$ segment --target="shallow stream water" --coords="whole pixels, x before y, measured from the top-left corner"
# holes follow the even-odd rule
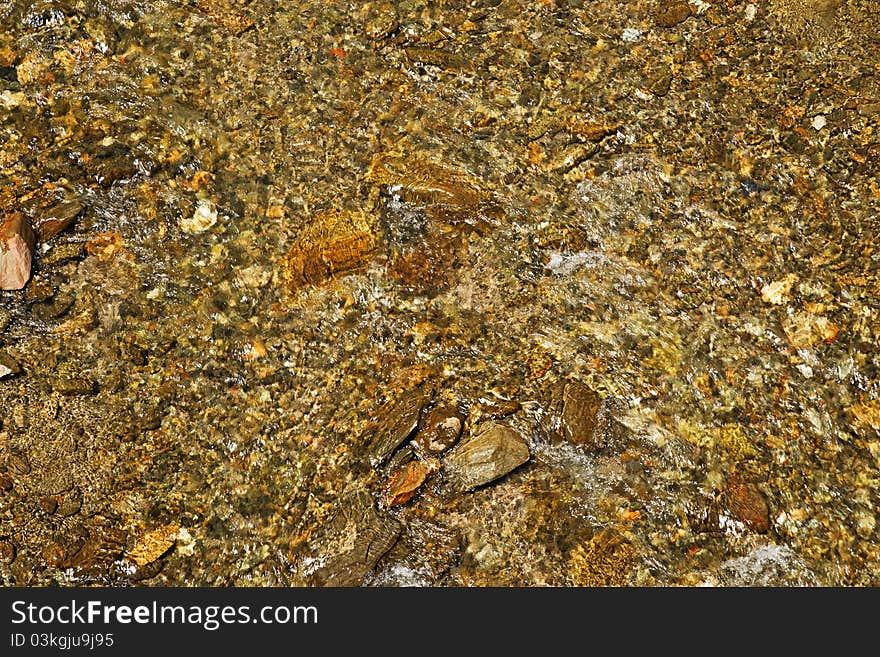
[[[31,278],[22,290],[0,291],[0,582],[7,585],[419,586],[866,586],[880,583],[876,505],[880,496],[880,8],[869,0],[649,1],[273,2],[269,0],[13,0],[0,5],[0,213],[23,213],[38,231]],[[462,426],[458,446],[425,451],[431,414],[445,411]],[[479,452],[462,447],[488,435],[500,442]],[[489,469],[492,480],[469,487],[460,481]],[[504,473],[502,465],[526,448],[527,459]],[[397,485],[406,471],[416,493]]]

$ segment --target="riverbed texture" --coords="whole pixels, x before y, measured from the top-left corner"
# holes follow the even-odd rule
[[[880,584],[880,100],[880,6],[871,0],[531,0],[326,2],[251,0],[12,0],[0,4],[0,577],[4,586],[871,586]]]

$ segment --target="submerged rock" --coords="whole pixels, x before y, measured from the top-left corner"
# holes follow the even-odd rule
[[[141,536],[131,551],[127,555],[129,559],[139,566],[147,565],[157,560],[172,548],[176,543],[180,527],[175,522],[160,527]]]
[[[551,391],[551,439],[555,442],[564,442],[596,448],[601,446],[596,430],[601,406],[601,397],[586,385],[574,380],[560,383]]]
[[[0,538],[0,563],[7,564],[11,563],[15,559],[17,551],[12,541],[6,538]]]
[[[108,526],[90,528],[88,536],[81,548],[66,559],[63,567],[71,568],[78,573],[99,576],[111,570],[116,562],[123,556],[125,546],[126,534],[120,529]],[[142,553],[134,552],[138,558],[142,558]]]
[[[367,175],[367,181],[392,190],[405,202],[425,207],[428,216],[447,224],[456,225],[465,224],[484,229],[496,223],[504,214],[491,191],[468,171],[445,164],[438,164],[417,156],[400,157],[385,154],[374,157]]]
[[[409,438],[418,427],[422,410],[430,400],[432,391],[422,388],[416,388],[405,392],[399,396],[391,399],[380,407],[375,420],[371,427],[367,432],[369,439],[368,450],[372,464],[378,466],[385,462],[392,453]]]
[[[13,376],[21,372],[21,368],[17,361],[7,354],[0,352],[0,379],[10,376]]]
[[[7,290],[15,290],[22,289],[30,279],[32,259],[36,237],[26,217],[20,213],[13,213],[7,216],[0,227],[0,289]]]
[[[492,422],[488,422],[477,429],[477,433],[458,445],[444,460],[444,464],[455,489],[461,492],[489,483],[512,471],[529,460],[530,452],[528,444],[517,431],[507,426]]]
[[[434,459],[426,461],[413,460],[392,472],[384,487],[381,500],[382,505],[388,507],[405,504],[413,498],[418,490],[424,483],[428,477],[439,469],[439,462]]]
[[[662,5],[655,15],[655,20],[658,26],[668,28],[677,25],[693,15],[693,10],[687,2],[680,1]]]
[[[218,215],[217,209],[212,202],[206,199],[200,199],[192,215],[181,218],[180,227],[184,232],[194,234],[206,231],[217,223]]]
[[[462,432],[464,417],[458,406],[438,405],[429,412],[424,422],[424,427],[419,431],[414,440],[417,447],[423,454],[439,454],[453,446],[458,440]]]
[[[399,537],[402,527],[398,521],[387,516],[379,516],[372,497],[368,491],[361,489],[350,489],[344,493],[338,502],[337,511],[327,525],[320,545],[313,546],[316,554],[327,555],[327,561],[311,575],[310,584],[314,586],[360,586],[382,556],[391,549]]]
[[[295,289],[307,284],[318,284],[335,274],[351,270],[364,264],[377,246],[378,240],[376,230],[368,216],[362,212],[349,212],[331,209],[317,216],[300,234],[297,240],[288,252],[284,261],[285,277],[290,288]]]
[[[86,206],[78,200],[68,200],[59,203],[49,208],[43,212],[37,221],[35,226],[36,234],[41,242],[51,239],[69,228]]]
[[[53,391],[57,392],[65,396],[89,395],[94,393],[96,388],[96,384],[94,380],[85,376],[57,376],[51,383]]]
[[[619,587],[628,585],[636,562],[636,552],[632,545],[628,543],[621,533],[613,529],[604,529],[590,540],[576,546],[570,551],[567,566],[567,574],[570,586],[583,587],[610,586]]]
[[[751,483],[736,483],[732,482],[726,487],[721,496],[719,507],[719,525],[723,530],[727,523],[741,524],[750,530],[759,533],[766,533],[770,528],[770,522],[769,509],[764,495],[756,485]]]

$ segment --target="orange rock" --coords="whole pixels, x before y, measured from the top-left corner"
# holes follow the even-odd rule
[[[430,474],[436,471],[438,465],[434,462],[411,461],[392,473],[385,485],[382,496],[382,504],[387,507],[401,505],[411,500]]]

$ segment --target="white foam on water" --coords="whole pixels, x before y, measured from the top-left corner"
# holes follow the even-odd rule
[[[757,547],[745,556],[728,560],[719,566],[719,575],[726,586],[817,586],[817,577],[806,565],[797,553],[785,546],[770,544]]]
[[[429,574],[410,567],[403,564],[393,564],[380,572],[367,584],[371,586],[388,587],[428,587],[432,585],[432,578]]]

